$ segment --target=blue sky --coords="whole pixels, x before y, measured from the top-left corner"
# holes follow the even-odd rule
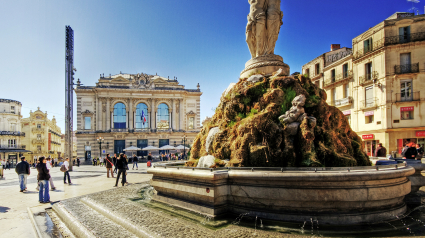
[[[246,17],[249,11],[248,0],[157,0],[153,1],[141,0],[76,0],[70,1],[42,0],[0,0],[0,97],[21,101],[23,105],[23,116],[28,118],[30,110],[36,110],[38,106],[49,113],[49,118],[55,116],[63,132],[65,123],[64,86],[65,25],[70,25],[75,31],[75,61],[74,65],[77,70],[75,78],[80,78],[84,85],[93,86],[101,74],[134,73],[142,72],[171,78],[177,76],[180,83],[193,90],[199,82],[204,95],[201,98],[201,119],[212,115],[222,93],[231,82],[236,82],[250,56],[245,40]],[[275,52],[283,57],[285,62],[291,67],[291,72],[300,71],[302,65],[329,50],[331,44],[340,44],[351,48],[351,39],[398,11],[407,11],[412,5],[404,0],[370,0],[342,1],[282,0],[283,22]],[[424,7],[422,2],[416,5],[422,15]]]

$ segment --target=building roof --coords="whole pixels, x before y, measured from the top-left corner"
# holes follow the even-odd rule
[[[11,103],[16,103],[22,106],[22,103],[16,100],[6,99],[1,99],[0,97],[0,102]]]

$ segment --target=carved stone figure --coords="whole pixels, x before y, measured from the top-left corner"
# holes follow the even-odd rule
[[[250,12],[248,16],[248,23],[246,27],[246,40],[250,51],[253,58],[264,55],[270,54],[274,54],[274,50],[282,22],[283,13],[280,10],[280,0],[248,0],[250,7]]]
[[[279,121],[280,120],[282,124],[289,124],[293,122],[299,122],[299,123],[304,119],[305,115],[306,117],[304,108],[306,97],[303,95],[299,95],[294,98],[292,102],[292,107],[284,114],[279,117]]]

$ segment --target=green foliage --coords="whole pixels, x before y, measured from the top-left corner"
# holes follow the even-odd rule
[[[236,117],[237,120],[239,121],[245,118],[246,116],[246,115],[242,113],[238,113]]]
[[[296,96],[296,92],[291,88],[293,87],[288,87],[290,88],[282,89],[284,92],[284,101],[282,105],[281,106],[282,112],[281,110],[282,114],[285,114],[287,110],[291,107],[292,101]]]
[[[253,108],[252,108],[250,112],[251,113],[248,113],[247,117],[253,116],[254,115],[258,113],[258,110]]]
[[[312,95],[308,97],[306,101],[305,107],[312,107],[316,105],[320,102],[321,98],[320,97],[315,95]]]
[[[243,97],[241,100],[244,105],[248,106],[251,101],[251,98],[247,97]]]
[[[234,121],[230,121],[227,125],[227,127],[231,128],[237,123]]]

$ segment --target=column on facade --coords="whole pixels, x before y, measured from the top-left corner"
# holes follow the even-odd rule
[[[150,119],[151,117],[150,123],[150,127],[151,129],[155,129],[156,128],[156,124],[155,120],[156,116],[155,99],[152,99],[151,102],[151,108]]]
[[[95,120],[96,122],[97,127],[96,125],[97,130],[102,130],[102,100],[99,100],[101,99],[97,97],[97,106],[98,104],[97,108],[95,118],[93,118],[94,122]]]
[[[174,128],[172,126],[173,121],[172,123],[172,107],[169,107],[168,111],[169,117],[169,129],[170,129]]]
[[[111,116],[110,109],[110,103],[111,99],[109,98],[107,99],[106,112],[106,121],[105,130],[107,130],[111,129],[111,123],[110,118],[111,120],[110,114]]]
[[[134,117],[133,116],[133,100],[129,99],[129,107],[127,115],[129,116],[128,122],[129,126],[129,129],[133,129],[134,128],[133,125],[134,124],[133,121]]]

